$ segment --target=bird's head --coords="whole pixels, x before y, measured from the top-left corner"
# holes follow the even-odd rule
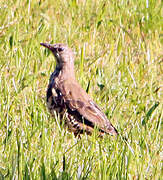
[[[52,51],[52,52],[56,59],[58,65],[69,64],[73,64],[74,62],[74,55],[72,51],[69,47],[65,45],[60,43],[56,44],[41,43],[39,44],[47,48]]]

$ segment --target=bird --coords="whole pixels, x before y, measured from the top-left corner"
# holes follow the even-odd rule
[[[75,137],[85,133],[91,135],[95,127],[99,130],[100,136],[104,136],[104,134],[108,134],[117,136],[118,132],[108,119],[107,117],[96,104],[86,92],[80,85],[77,81],[75,77],[74,60],[75,59],[74,54],[71,48],[64,44],[60,43],[55,44],[45,43],[40,43],[40,45],[45,47],[49,49],[53,54],[56,60],[56,67],[54,71],[50,77],[46,95],[46,99],[47,107],[49,111],[54,117],[56,112],[59,116],[61,121],[66,126],[68,130],[74,133]]]

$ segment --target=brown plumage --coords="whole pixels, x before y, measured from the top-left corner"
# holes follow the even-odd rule
[[[71,132],[72,131],[76,135],[86,132],[87,134],[91,134],[95,126],[99,129],[100,135],[102,135],[105,133],[113,135],[117,135],[118,133],[117,131],[109,121],[104,113],[100,109],[92,100],[88,94],[84,91],[78,83],[75,78],[74,67],[74,55],[71,49],[66,46],[67,45],[61,44],[55,44],[53,45],[45,43],[41,43],[41,45],[51,50],[56,59],[56,67],[55,71],[51,75],[47,91],[47,104],[49,111],[53,116],[55,111],[60,114],[61,120],[65,120],[65,124]]]

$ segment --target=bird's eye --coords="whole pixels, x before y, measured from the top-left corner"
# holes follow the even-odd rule
[[[61,47],[57,49],[59,53],[60,52],[64,50],[64,49],[65,48]]]

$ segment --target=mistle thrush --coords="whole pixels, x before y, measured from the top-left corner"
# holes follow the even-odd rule
[[[43,46],[47,48],[52,52],[55,57],[56,61],[56,67],[55,71],[51,75],[47,91],[47,106],[51,114],[54,115],[54,111],[60,115],[60,120],[64,120],[64,124],[67,126],[70,131],[74,132],[75,135],[79,135],[86,131],[87,134],[91,134],[95,126],[99,129],[100,135],[106,134],[117,135],[118,133],[114,127],[109,121],[106,116],[95,103],[90,97],[81,87],[75,78],[74,67],[74,54],[70,48],[63,44],[54,44],[54,45],[46,43],[39,43]]]

